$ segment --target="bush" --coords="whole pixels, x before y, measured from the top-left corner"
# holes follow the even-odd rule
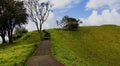
[[[79,23],[83,23],[81,21],[76,19],[72,17],[66,16],[65,16],[61,19],[63,20],[58,21],[57,19],[56,23],[57,21],[57,25],[66,30],[75,30],[79,27]]]
[[[67,24],[67,25],[63,27],[63,29],[68,30],[76,30],[79,26],[79,24],[75,23],[77,24],[71,23],[73,24]]]
[[[15,30],[13,37],[14,40],[15,38],[15,40],[20,38],[21,37],[26,33],[29,31],[24,27],[16,27]]]

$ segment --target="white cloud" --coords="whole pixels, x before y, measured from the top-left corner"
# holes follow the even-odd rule
[[[83,22],[84,22],[83,25],[98,25],[109,24],[113,24],[120,25],[120,17],[119,19],[120,15],[117,11],[118,10],[111,10],[111,11],[107,9],[105,10],[103,10],[101,14],[100,13],[99,15],[97,10],[93,10],[92,14],[88,17],[86,18],[82,18]]]
[[[86,18],[82,18],[82,19],[84,22],[83,26],[84,25],[98,25],[109,24],[113,24],[120,25],[120,20],[119,16],[120,18],[120,13],[116,12],[120,9],[120,0],[89,0],[87,3],[86,8],[89,9],[93,9],[92,14]],[[101,12],[101,13],[98,14],[99,11],[100,13],[99,9],[100,9],[103,8]],[[107,9],[103,9],[106,7],[107,7]]]
[[[86,6],[87,9],[95,9],[104,8],[106,6],[110,9],[120,9],[120,0],[89,0],[89,1]]]

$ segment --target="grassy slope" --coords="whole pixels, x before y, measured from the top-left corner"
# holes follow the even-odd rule
[[[64,66],[120,66],[120,35],[120,27],[116,26],[104,26],[100,27],[81,27],[80,26],[79,31],[64,31],[54,30],[50,30],[52,37],[51,41],[52,45],[52,55],[54,55],[54,57],[60,61],[66,65]]]
[[[37,31],[32,31],[34,32],[30,32],[24,35],[23,37],[16,41],[15,42],[14,44],[0,45],[0,66],[22,66],[27,63],[26,62],[26,61],[28,58],[33,52],[35,48],[34,46],[35,44],[39,44],[40,42],[40,41]]]

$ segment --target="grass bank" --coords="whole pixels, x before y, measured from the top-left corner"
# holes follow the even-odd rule
[[[89,27],[80,27],[78,31],[63,31],[55,29],[49,30],[49,31],[51,34],[51,39],[52,55],[58,60],[67,66],[120,66],[120,35],[120,27],[118,26],[93,26]]]
[[[39,44],[40,42],[39,36],[37,35],[39,35],[37,31],[32,31],[34,32],[30,32],[26,34],[22,37],[14,42],[14,44],[7,44],[7,43],[3,45],[4,44],[0,45],[0,66],[25,66],[28,59],[32,54],[34,52],[35,48],[34,44],[35,46],[35,44]]]

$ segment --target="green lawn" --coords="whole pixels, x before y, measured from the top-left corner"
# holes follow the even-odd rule
[[[89,27],[80,27],[78,31],[63,31],[55,29],[49,30],[49,31],[51,34],[52,53],[52,54],[56,59],[60,61],[67,66],[120,66],[120,27],[118,26],[93,26]]]
[[[35,49],[34,45],[37,44],[41,43],[40,42],[39,35],[37,32],[38,31],[32,31],[34,32],[30,32],[26,34],[21,38],[20,39],[15,41],[14,44],[8,44],[0,45],[0,66],[25,66],[26,64],[26,62],[28,59],[32,54]]]

